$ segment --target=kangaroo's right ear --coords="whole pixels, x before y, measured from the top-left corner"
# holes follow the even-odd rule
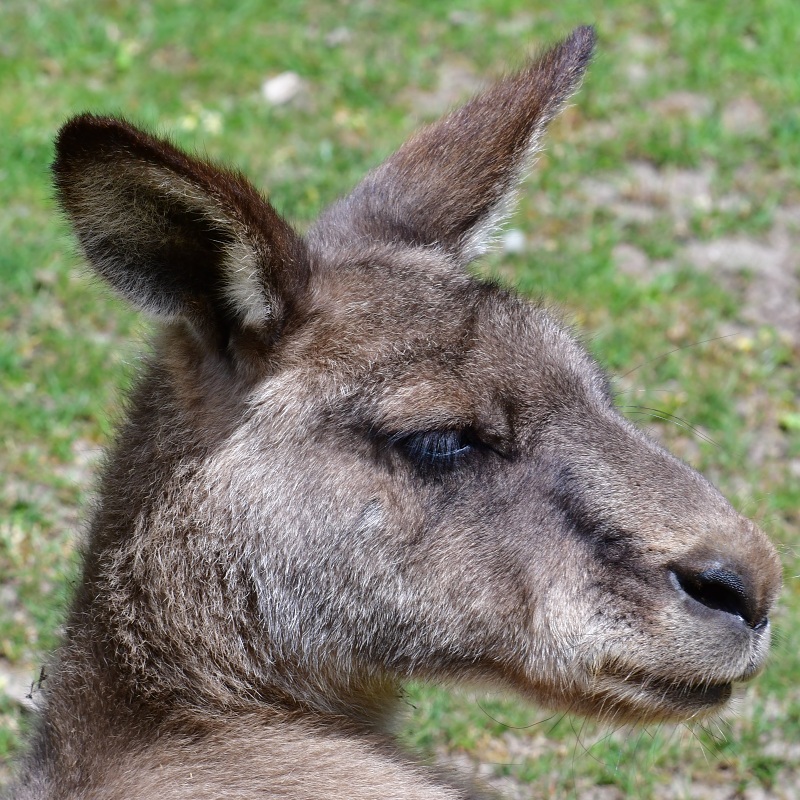
[[[374,240],[441,249],[462,265],[484,252],[494,231],[511,210],[516,188],[537,149],[542,131],[576,89],[591,58],[596,35],[591,27],[581,27],[520,71],[500,81],[461,108],[419,132],[360,183],[349,196],[332,205],[308,235],[325,243],[343,245],[354,240]]]
[[[227,337],[233,327],[252,329],[268,336],[280,327],[292,302],[307,280],[309,268],[304,242],[243,177],[186,155],[169,143],[150,135],[119,119],[82,115],[68,122],[58,134],[53,170],[58,199],[71,220],[87,259],[104,279],[133,304],[162,318],[186,317],[196,328]]]

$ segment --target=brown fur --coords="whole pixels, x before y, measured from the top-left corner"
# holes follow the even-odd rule
[[[541,703],[614,719],[683,719],[723,706],[734,682],[751,678],[764,663],[769,641],[768,614],[780,588],[780,567],[773,548],[753,524],[739,516],[706,480],[651,441],[615,412],[606,377],[568,330],[543,308],[468,276],[463,266],[485,249],[546,124],[576,87],[592,52],[593,33],[584,27],[530,65],[410,140],[301,238],[242,177],[197,160],[120,120],[82,116],[66,124],[56,141],[55,184],[89,262],[119,293],[162,320],[162,331],[108,459],[66,633],[43,688],[39,724],[13,798],[163,798],[464,798],[478,795],[410,761],[393,745],[388,731],[399,684],[408,677],[498,681]]]

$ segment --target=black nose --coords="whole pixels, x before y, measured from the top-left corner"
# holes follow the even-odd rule
[[[708,608],[721,611],[740,618],[752,628],[758,630],[766,626],[768,619],[758,608],[753,591],[748,580],[736,572],[717,564],[700,571],[693,571],[682,568],[673,570],[673,574],[681,590],[694,600]]]

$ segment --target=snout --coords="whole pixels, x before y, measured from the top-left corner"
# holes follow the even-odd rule
[[[575,598],[584,626],[579,662],[589,677],[590,702],[585,707],[626,720],[677,720],[719,709],[730,698],[734,685],[754,677],[765,665],[770,643],[770,616],[781,587],[781,566],[775,548],[756,525],[739,514],[705,478],[649,440],[624,421],[607,418],[571,431],[583,449],[575,456],[575,442],[564,439],[557,442],[563,454],[572,446],[573,464],[559,471],[553,497],[565,519],[571,540],[579,543],[590,580],[583,584],[585,596]]]
[[[733,684],[751,679],[761,670],[765,663],[770,641],[770,614],[781,588],[781,566],[774,547],[756,525],[736,515],[734,524],[709,547],[708,539],[702,548],[671,561],[666,567],[673,598],[669,615],[675,630],[676,645],[681,642],[679,649],[665,665],[661,680],[667,679],[680,688],[675,698],[674,706],[702,710],[717,707],[727,700]]]
[[[660,608],[644,640],[634,637],[638,644],[621,652],[616,652],[602,681],[603,697],[612,696],[620,717],[644,719],[679,719],[710,712],[723,706],[731,696],[734,685],[753,678],[765,665],[770,643],[770,614],[781,588],[781,566],[774,547],[757,527],[732,512],[724,535],[708,536],[690,552],[675,555],[661,564],[666,578],[665,593],[653,593],[652,609]],[[644,600],[642,604],[643,619],[651,602]]]

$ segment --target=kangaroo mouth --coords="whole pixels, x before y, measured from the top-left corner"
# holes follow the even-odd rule
[[[696,715],[718,710],[728,702],[733,692],[734,682],[690,681],[651,675],[641,672],[616,672],[604,676],[603,691],[612,698],[612,715],[633,718],[639,721],[680,721]]]
[[[732,694],[733,686],[731,682],[716,683],[710,682],[685,682],[670,680],[650,678],[643,683],[647,692],[663,699],[663,702],[677,709],[698,710],[705,708],[711,709],[720,706],[728,701]]]

